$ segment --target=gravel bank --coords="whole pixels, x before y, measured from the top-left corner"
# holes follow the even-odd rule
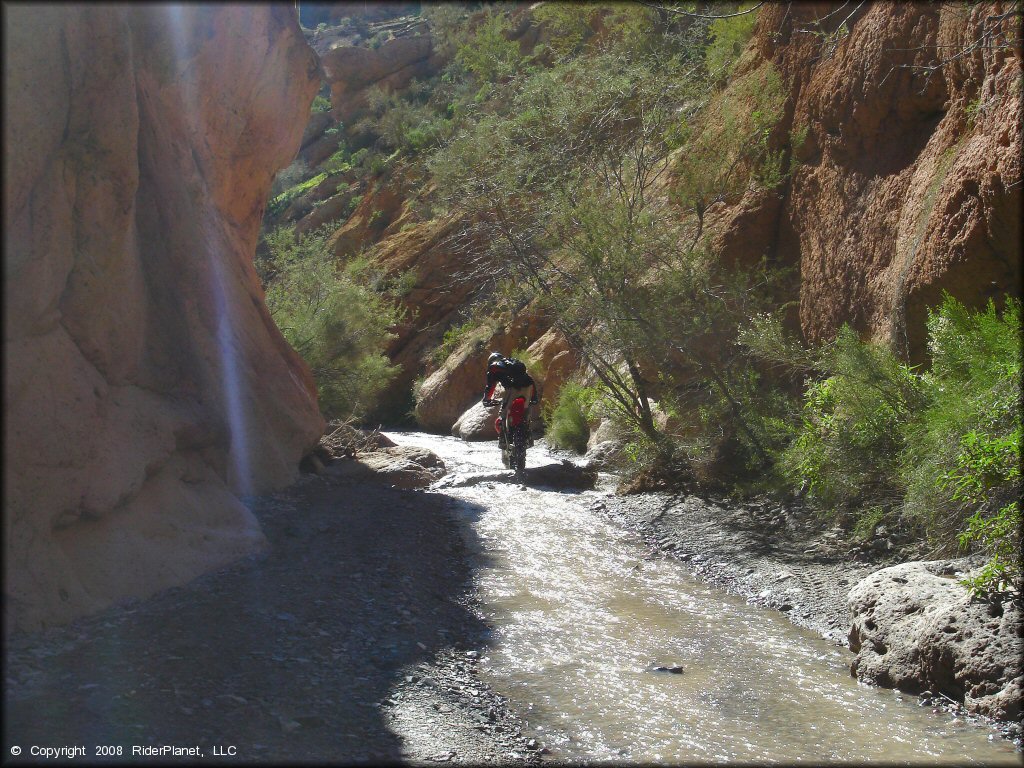
[[[899,561],[893,553],[851,547],[843,541],[839,528],[825,525],[811,514],[768,501],[742,504],[687,495],[645,494],[633,496],[613,496],[596,504],[597,509],[619,523],[640,533],[647,544],[689,563],[698,577],[758,604],[786,612],[794,623],[815,631],[839,645],[846,645],[850,623],[845,597],[852,586],[874,570]]]
[[[189,584],[44,633],[10,638],[6,651],[5,727],[9,744],[82,744],[91,763],[98,745],[121,745],[127,757],[133,746],[198,746],[210,763],[215,747],[237,751],[227,762],[320,763],[536,763],[540,758],[499,696],[480,683],[475,674],[476,657],[488,631],[473,609],[467,558],[446,497],[425,492],[394,489],[380,483],[308,476],[288,491],[250,503],[270,542],[266,551]]]

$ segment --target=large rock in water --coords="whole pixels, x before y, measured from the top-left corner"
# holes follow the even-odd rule
[[[304,41],[291,6],[28,5],[13,5],[5,10],[4,488],[6,627],[34,629],[182,582],[262,546],[260,526],[236,496],[290,482],[304,453],[314,445],[323,428],[310,372],[278,332],[266,309],[251,259],[273,174],[295,156],[318,80],[316,58]]]
[[[945,561],[906,563],[876,571],[851,589],[848,600],[853,616],[849,639],[851,649],[857,654],[851,666],[852,673],[867,681],[917,694],[929,688],[963,702],[969,711],[1008,721],[1020,717],[1024,671],[1021,664],[1024,651],[1024,630],[1020,606],[1008,601],[998,607],[970,598],[965,588],[949,575]]]
[[[500,403],[486,408],[481,402],[476,402],[465,411],[457,420],[451,429],[452,435],[470,442],[495,440],[499,439],[494,424],[500,413]]]

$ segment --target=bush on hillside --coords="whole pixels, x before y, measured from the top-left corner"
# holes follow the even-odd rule
[[[267,282],[266,302],[273,318],[287,340],[311,367],[318,389],[321,410],[327,418],[359,418],[375,406],[377,396],[398,370],[382,352],[392,337],[388,328],[398,320],[397,310],[391,301],[360,282],[349,271],[339,270],[327,242],[330,231],[325,227],[300,237],[289,227],[276,230],[265,238],[270,256],[259,267]]]

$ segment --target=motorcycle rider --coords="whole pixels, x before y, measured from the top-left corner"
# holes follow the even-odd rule
[[[504,425],[509,404],[514,398],[521,395],[525,398],[529,394],[529,406],[537,405],[538,401],[535,382],[528,372],[524,363],[513,358],[507,358],[495,351],[489,355],[486,377],[486,385],[482,403],[486,407],[494,404],[493,396],[497,383],[501,384],[504,391],[500,412],[501,424]],[[506,445],[504,426],[499,435],[499,446],[504,449]],[[529,422],[530,411],[528,408],[524,417]]]

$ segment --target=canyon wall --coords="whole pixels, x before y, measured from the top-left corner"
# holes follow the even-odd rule
[[[887,342],[914,362],[923,362],[926,310],[940,302],[943,289],[975,308],[1007,292],[1020,293],[1021,263],[1022,68],[1020,48],[1000,46],[999,30],[1011,40],[1020,17],[994,20],[1006,10],[1000,2],[968,6],[877,2],[846,7],[839,3],[767,4],[761,12],[745,65],[752,69],[768,59],[791,87],[786,116],[776,131],[780,139],[791,131],[807,133],[796,152],[793,174],[779,196],[751,197],[736,207],[718,245],[727,253],[738,250],[774,253],[780,261],[800,265],[800,326],[809,342],[828,341],[845,321],[868,337]],[[951,61],[931,71],[927,68],[944,58]],[[983,39],[983,29],[997,30],[997,35]]]
[[[300,31],[292,6],[16,5],[5,7],[4,447],[5,607],[8,629],[35,629],[184,581],[261,547],[263,535],[239,496],[288,483],[323,428],[310,371],[283,339],[265,308],[252,257],[273,174],[294,158],[319,80],[319,64]]]

